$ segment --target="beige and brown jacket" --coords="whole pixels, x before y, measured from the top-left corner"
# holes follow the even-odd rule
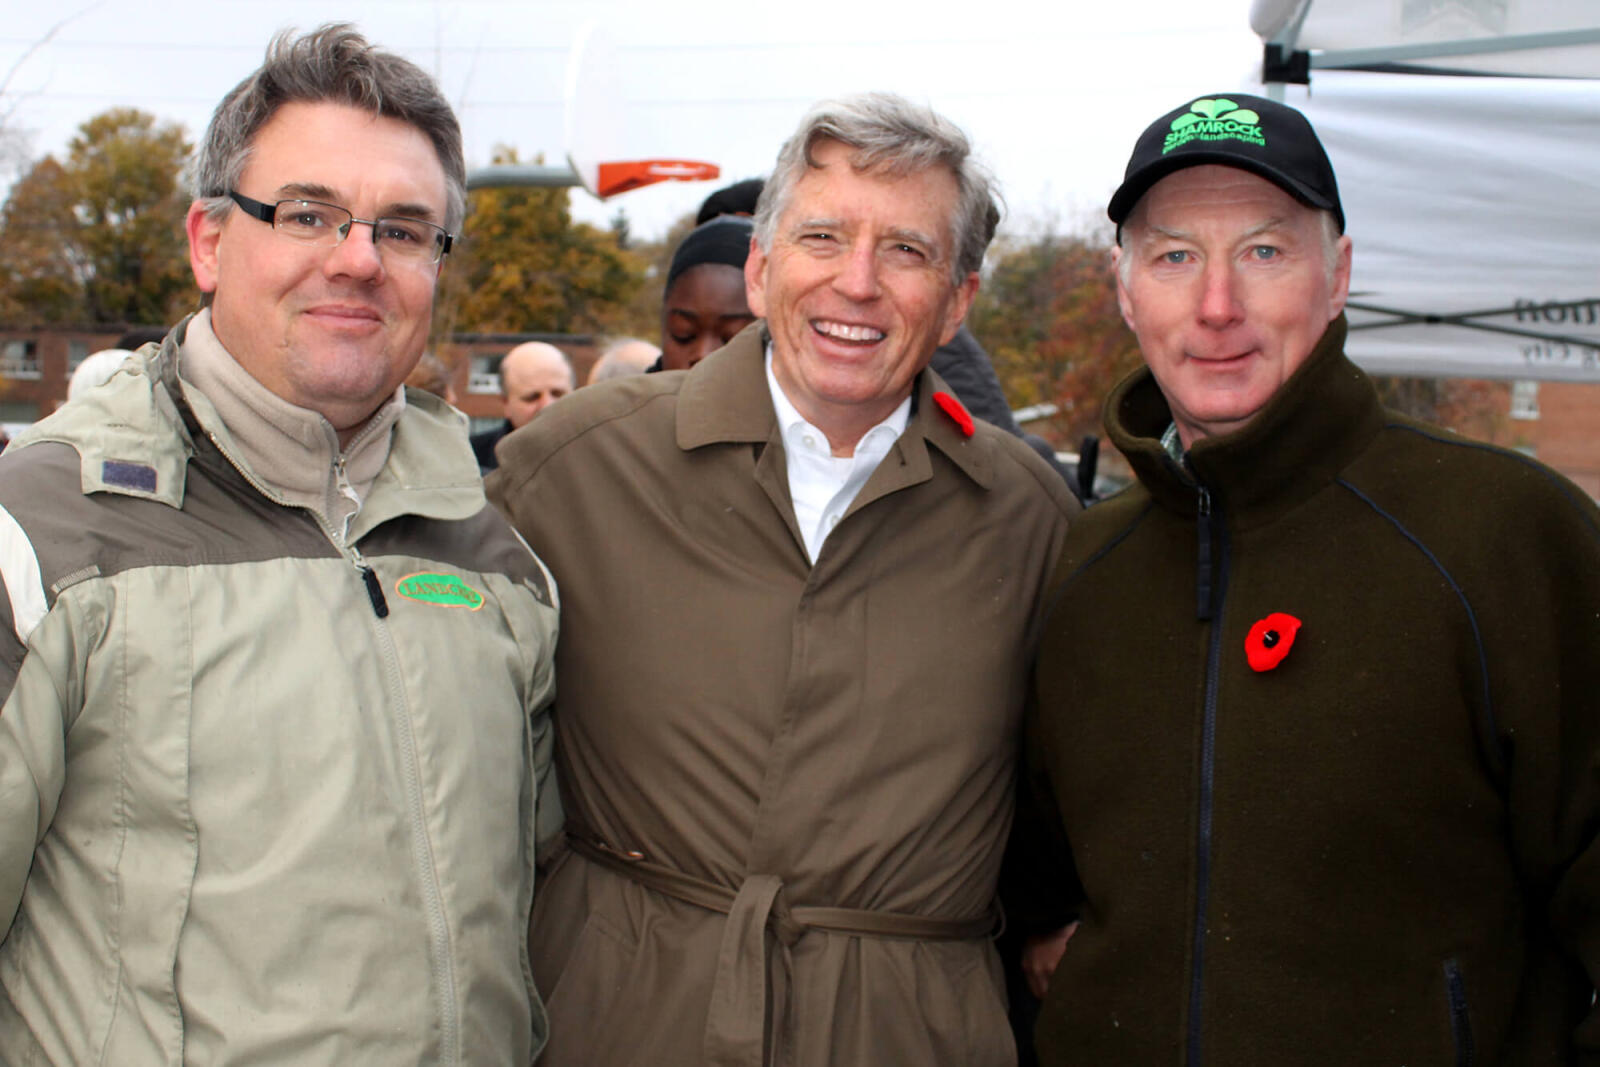
[[[486,503],[456,412],[413,393],[394,425],[391,445],[344,537],[304,507],[286,507],[249,467],[209,404],[185,402],[177,372],[182,326],[164,346],[29,431],[0,461],[0,961],[0,1063],[139,1066],[188,1064],[530,1064],[544,1037],[544,1021],[523,947],[532,897],[535,824],[560,818],[549,770],[554,592],[539,563]]]

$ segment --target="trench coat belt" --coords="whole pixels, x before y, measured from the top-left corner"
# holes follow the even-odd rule
[[[788,905],[780,878],[763,874],[748,875],[737,891],[696,878],[636,855],[620,853],[594,837],[579,831],[569,832],[568,843],[575,852],[646,887],[673,898],[730,916],[720,946],[705,1036],[705,1062],[720,1067],[763,1067],[769,966],[765,933],[770,927],[779,945],[781,966],[771,976],[771,992],[779,1013],[774,1030],[782,1033],[782,1012],[787,1007],[792,961],[790,950],[809,929],[864,936],[932,940],[970,940],[988,937],[998,929],[994,911],[971,919],[950,920],[863,909]]]

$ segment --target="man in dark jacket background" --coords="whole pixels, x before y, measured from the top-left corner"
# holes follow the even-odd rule
[[[1108,398],[1107,432],[1138,473],[1140,484],[1088,513],[1069,533],[1037,666],[1030,760],[1043,831],[1063,831],[1066,850],[1033,845],[1035,883],[1012,906],[1034,923],[1080,922],[1032,944],[1030,972],[1046,998],[1037,1032],[1042,1062],[1139,1064],[1600,1063],[1600,1022],[1591,1009],[1600,942],[1597,757],[1600,741],[1600,511],[1571,483],[1529,459],[1384,411],[1368,378],[1342,354],[1352,254],[1332,167],[1304,116],[1274,102],[1236,95],[1195,100],[1159,119],[1141,137],[1108,212],[1120,231],[1115,257],[1120,305],[1148,363]]]

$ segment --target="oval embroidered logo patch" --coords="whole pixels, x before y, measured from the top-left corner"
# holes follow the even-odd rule
[[[482,594],[455,575],[432,572],[418,572],[400,579],[395,586],[396,592],[403,597],[438,606],[464,608],[475,611],[483,607],[484,599]]]

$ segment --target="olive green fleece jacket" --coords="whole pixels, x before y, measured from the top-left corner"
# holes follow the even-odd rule
[[[1344,357],[1342,318],[1268,405],[1243,430],[1197,442],[1183,470],[1159,445],[1171,413],[1147,370],[1120,384],[1107,403],[1108,434],[1136,468],[1140,484],[1086,513],[1069,533],[1039,654],[1029,743],[1034,785],[1069,840],[1077,886],[1045,886],[1062,900],[1080,895],[1082,924],[1052,978],[1037,1033],[1046,1065],[1600,1064],[1600,1024],[1590,1010],[1600,929],[1600,512],[1572,484],[1527,457],[1459,437],[1382,409],[1369,379]],[[1259,672],[1248,660],[1267,643],[1251,627],[1275,612],[1300,620],[1292,641],[1278,619],[1280,662]]]

